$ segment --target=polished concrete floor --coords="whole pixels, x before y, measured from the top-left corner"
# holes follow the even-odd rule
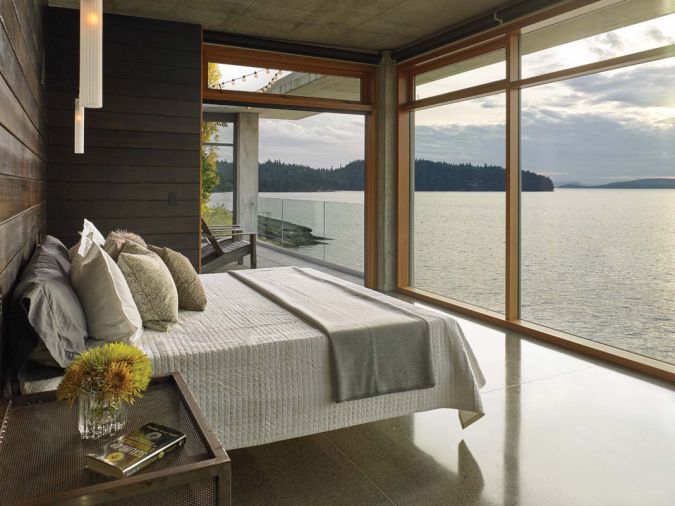
[[[429,505],[608,505],[675,506],[675,388],[517,335],[458,317],[488,381],[482,391],[486,416],[463,431],[453,410],[437,410],[262,446],[231,451],[233,478],[233,505],[355,505],[388,504]]]

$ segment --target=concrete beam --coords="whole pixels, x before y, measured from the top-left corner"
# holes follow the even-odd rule
[[[259,131],[259,115],[255,113],[238,113],[235,137],[235,183],[236,187],[235,198],[235,212],[236,220],[245,232],[257,232],[258,196],[258,153]]]

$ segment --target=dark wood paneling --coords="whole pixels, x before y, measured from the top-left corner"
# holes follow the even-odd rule
[[[125,201],[121,203],[117,201],[90,200],[75,201],[48,199],[48,213],[50,225],[60,218],[77,218],[81,221],[82,217],[86,216],[93,220],[100,218],[172,217],[192,217],[197,219],[199,215],[200,200],[182,201],[177,201],[175,205],[168,206],[165,201]],[[121,228],[132,229],[126,226]]]
[[[21,270],[34,250],[36,239],[46,228],[46,161],[44,89],[42,82],[43,42],[42,37],[43,0],[0,0],[0,293],[4,309]],[[5,322],[0,321],[0,395],[9,375],[6,364]]]
[[[198,137],[195,133],[199,129],[200,121],[198,117],[172,117],[168,121],[166,116],[151,114],[123,112],[112,112],[106,109],[86,111],[86,123],[89,128],[95,130],[131,130],[135,132],[159,132],[192,134]],[[69,129],[72,136],[74,123],[71,99],[71,107],[62,109],[51,109],[48,121],[48,127],[60,127]]]
[[[0,242],[0,258],[5,259],[0,266],[0,270],[4,270],[14,257],[19,253],[26,243],[34,245],[38,233],[44,224],[46,207],[44,202],[22,211],[0,225],[0,235],[2,236]]]
[[[199,184],[199,175],[192,167],[144,166],[126,166],[116,165],[113,170],[104,171],[97,165],[50,164],[51,169],[48,175],[48,180],[55,182],[67,182],[71,181],[86,182],[115,182],[138,183],[153,183],[160,179],[167,183],[188,183]]]
[[[86,146],[87,133],[85,130],[85,154],[74,154],[72,145],[48,145],[48,168],[53,164],[85,164],[91,166],[98,165],[106,167],[98,170],[113,170],[117,165],[128,166],[142,166],[157,167],[161,166],[176,167],[191,167],[195,170],[199,171],[199,154],[192,151],[184,150],[154,149],[137,149],[116,147],[108,148]]]
[[[201,91],[198,86],[196,91],[194,85],[157,81],[114,78],[104,78],[104,94],[115,96],[128,96],[154,98],[182,101],[201,101]],[[59,72],[65,70],[56,65],[47,67],[47,74],[48,78],[47,85],[49,90],[66,91],[75,91],[77,83],[69,77],[65,78],[55,76],[49,72]],[[70,71],[77,71],[72,67]]]
[[[180,117],[201,118],[201,108],[199,102],[184,100],[126,96],[116,96],[107,94],[106,99],[106,106],[102,111],[110,112],[144,114],[159,117]],[[74,90],[67,91],[47,90],[47,100],[50,110],[50,120],[52,110],[57,109],[69,110],[72,115],[74,101],[76,94]],[[88,112],[100,112],[91,110]]]
[[[83,183],[69,182],[49,182],[48,187],[49,200],[76,201],[91,200],[92,196],[98,196],[97,201],[160,201],[168,206],[169,200],[185,201],[194,200],[195,195],[199,190],[199,184],[150,183],[104,182],[106,183],[88,182]]]
[[[39,129],[33,122],[22,106],[14,91],[3,77],[0,81],[0,110],[0,124],[12,133],[16,138],[37,155],[44,158],[43,154],[45,151],[45,141]]]
[[[65,9],[48,8],[46,36],[49,41],[46,57],[47,102],[48,114],[47,136],[48,180],[48,232],[68,242],[75,242],[83,218],[91,219],[104,234],[116,228],[123,228],[140,234],[150,242],[171,247],[189,255],[196,266],[199,240],[200,191],[199,186],[201,99],[201,31],[199,26],[112,15],[104,15],[103,109],[85,111],[85,154],[73,154],[73,104],[78,88],[78,37],[78,12]]]
[[[103,67],[103,79],[113,79],[151,82],[160,83],[169,83],[185,85],[199,84],[201,79],[199,71],[199,67],[195,68],[161,65],[122,59],[104,58]],[[77,59],[62,53],[48,51],[46,71],[49,76],[49,88],[63,86],[66,90],[73,84],[77,83],[79,79],[79,67]],[[111,51],[115,48],[106,48],[107,51]]]
[[[128,227],[143,236],[153,236],[167,234],[192,234],[195,225],[193,217],[141,217],[111,218],[108,217],[104,218],[97,218],[96,222],[98,226],[113,229]],[[71,219],[65,218],[51,221],[50,225],[55,232],[66,237],[72,234],[72,230],[77,230],[81,225],[81,221],[77,219]]]
[[[46,167],[45,160],[33,152],[18,140],[12,132],[0,124],[0,157],[0,174],[11,175],[35,179],[44,179],[46,171]]]
[[[0,4],[0,14],[4,23],[0,24],[0,65],[3,77],[16,96],[19,102],[28,115],[32,123],[39,128],[41,123],[41,110],[42,94],[40,90],[40,83],[38,77],[33,70],[28,51],[25,45],[11,2],[3,1]]]
[[[16,215],[29,208],[44,202],[45,198],[45,187],[46,183],[44,181],[20,177],[0,175],[0,223],[3,223]]]
[[[148,132],[137,130],[133,130],[134,126],[130,124],[127,129],[107,129],[87,128],[85,139],[87,147],[97,148],[101,147],[108,148],[131,148],[165,150],[187,150],[193,153],[200,148],[200,137],[198,133],[166,132]],[[73,128],[61,127],[48,127],[49,146],[73,146]]]

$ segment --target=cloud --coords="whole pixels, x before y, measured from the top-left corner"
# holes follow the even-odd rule
[[[672,87],[675,79],[675,64],[669,64],[667,59],[666,62],[658,62],[612,72],[595,74],[567,81],[567,85],[573,90],[582,94],[587,103],[597,104],[611,102],[623,106],[656,107],[670,106],[675,108],[675,92]]]
[[[421,125],[415,127],[415,157],[438,161],[447,161],[457,163],[489,164],[503,166],[505,158],[505,132],[504,125],[470,125],[466,126],[450,125],[437,126]]]
[[[549,175],[556,180],[574,180],[592,183],[625,178],[675,176],[675,126],[668,128],[654,128],[640,124],[635,125],[597,114],[569,114],[547,110],[524,112],[522,116],[522,168]],[[418,126],[415,130],[415,157],[459,163],[490,164],[504,165],[505,149],[504,125],[470,125],[466,126],[446,125],[442,126]]]
[[[524,168],[545,173],[564,172],[566,177],[588,182],[625,178],[675,176],[675,126],[670,128],[654,128],[640,124],[626,123],[613,118],[594,114],[556,114],[547,110],[546,114],[531,113],[523,114],[522,129],[522,164]]]
[[[619,54],[624,54],[626,43],[623,37],[616,33],[609,32],[595,37],[594,36],[592,44],[587,44],[587,50],[598,58],[598,60],[611,58]]]
[[[259,160],[264,161],[270,159],[278,159],[290,163],[304,164],[316,168],[338,167],[356,159],[364,159],[364,120],[362,116],[323,113],[300,120],[260,120]]]

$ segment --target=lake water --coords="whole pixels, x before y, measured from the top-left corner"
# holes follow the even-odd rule
[[[675,190],[618,190],[558,189],[552,192],[522,194],[522,315],[523,319],[675,364]],[[414,203],[414,286],[503,313],[504,305],[504,193],[482,192],[416,192]],[[284,220],[311,227],[316,235],[328,237],[327,244],[300,248],[300,252],[363,271],[363,192],[332,192],[328,193],[260,193],[260,212]],[[231,204],[231,194],[213,194],[212,203]]]

